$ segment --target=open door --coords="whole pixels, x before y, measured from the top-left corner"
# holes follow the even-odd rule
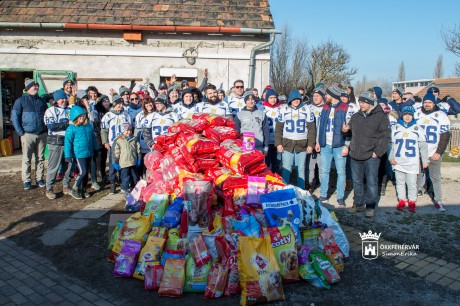
[[[47,70],[35,70],[33,76],[34,80],[40,85],[39,92],[39,96],[51,92],[53,92],[58,89],[62,88],[62,84],[64,79],[68,77],[75,82],[75,73],[72,71]]]

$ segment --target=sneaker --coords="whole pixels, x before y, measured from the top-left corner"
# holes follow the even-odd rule
[[[324,197],[320,196],[318,200],[319,200],[321,204],[326,203],[328,203],[328,201],[327,197]]]
[[[63,194],[66,195],[70,195],[71,191],[68,187],[64,186],[63,187]]]
[[[89,198],[91,195],[87,192],[84,190],[80,192],[82,193],[81,194],[82,198]]]
[[[370,218],[374,217],[374,209],[370,208],[367,208],[365,212],[365,217]]]
[[[96,182],[92,182],[91,186],[92,188],[93,189],[97,191],[101,189],[101,186]]]
[[[57,196],[56,195],[52,190],[47,189],[45,193],[45,194],[47,198],[53,200],[54,198],[55,200]]]
[[[46,184],[44,180],[39,180],[37,183],[38,186],[42,188],[46,186]]]
[[[78,170],[75,170],[73,173],[73,178],[77,179],[75,178],[77,178],[79,173],[78,174]]]
[[[337,199],[337,204],[339,208],[345,208],[346,205],[344,199]]]
[[[423,196],[423,191],[421,190],[419,190],[417,194],[418,198],[419,197]]]
[[[71,189],[70,194],[73,198],[77,200],[81,200],[83,199],[79,192],[77,190],[73,189]]]
[[[115,194],[115,191],[116,187],[114,183],[112,183],[110,187],[110,194]]]
[[[440,212],[445,212],[446,210],[443,205],[442,202],[439,201],[435,203],[435,208]]]
[[[356,212],[361,212],[365,211],[365,207],[362,205],[353,205],[352,207],[348,209],[348,213],[353,214],[358,213]]]
[[[400,201],[399,199],[396,209],[399,211],[403,211],[405,207],[406,203],[406,200],[401,199]]]
[[[414,213],[416,212],[416,202],[414,201],[409,201],[408,204],[409,208],[409,212]]]
[[[24,190],[29,190],[31,187],[31,182],[25,182],[24,185]]]

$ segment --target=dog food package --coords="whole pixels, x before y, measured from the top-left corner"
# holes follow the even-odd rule
[[[161,279],[160,286],[158,293],[159,296],[182,297],[183,289],[185,281],[185,274],[186,258],[168,258],[164,266],[164,270],[163,275]]]
[[[265,177],[262,177],[248,176],[247,193],[246,201],[246,205],[250,206],[254,206],[258,208],[260,207],[261,209],[260,195],[266,193],[266,181]]]
[[[328,284],[326,279],[323,279],[316,273],[311,264],[308,260],[303,264],[299,264],[299,273],[300,277],[308,282],[313,286],[319,289],[330,289],[330,285]]]
[[[147,169],[154,170],[158,169],[160,162],[163,157],[163,156],[160,152],[156,151],[152,151],[148,153],[147,153],[144,158],[144,164]]]
[[[168,229],[175,228],[179,226],[183,210],[183,200],[181,197],[177,197],[167,208],[165,212],[164,216],[161,222],[161,226],[166,228]]]
[[[196,266],[199,268],[206,264],[212,260],[212,256],[211,255],[207,249],[206,245],[201,235],[197,235],[193,237],[189,243],[189,247],[191,251],[191,253],[195,261]]]
[[[216,142],[212,140],[196,134],[184,138],[185,142],[185,147],[187,148],[188,152],[194,156],[200,155],[203,154],[213,153],[219,150],[219,144]]]
[[[282,283],[281,274],[271,245],[270,236],[264,238],[244,237],[239,237],[238,261],[239,273],[239,277],[242,288],[242,292],[240,300],[240,305],[252,305],[267,302],[284,300],[284,293]]]
[[[126,240],[124,243],[120,253],[115,262],[114,272],[113,273],[115,277],[131,277],[133,274],[136,267],[137,259],[142,246],[141,242],[132,240]]]
[[[174,250],[166,249],[166,247],[162,254],[161,259],[161,265],[164,266],[166,262],[169,258],[176,259],[181,258],[185,258],[186,254],[186,251],[184,250]]]
[[[183,119],[178,122],[174,123],[170,126],[168,128],[168,133],[195,133],[195,129],[191,126],[191,123],[194,121],[190,119]]]
[[[154,291],[152,290],[158,291],[160,284],[161,278],[163,274],[163,266],[161,266],[159,262],[152,262],[147,265],[145,270],[144,279],[144,289],[147,291]]]
[[[341,279],[334,267],[325,255],[321,252],[311,252],[309,255],[309,259],[311,260],[313,268],[315,271],[322,279],[327,281],[327,283],[332,284],[336,283]]]
[[[262,163],[264,162],[265,158],[262,152],[257,150],[249,151],[243,151],[241,147],[232,146],[228,148],[222,145],[219,150],[216,152],[216,156],[219,162],[225,167],[233,171],[234,173],[242,175],[247,173],[247,171],[251,166]]]
[[[262,208],[252,208],[248,206],[244,205],[242,205],[240,210],[242,215],[242,220],[244,215],[254,216],[259,223],[262,228],[268,228],[269,226]]]
[[[344,269],[344,260],[343,255],[338,246],[336,242],[332,228],[329,227],[323,230],[320,234],[320,238],[322,242],[323,247],[323,251],[338,273],[342,273]]]
[[[310,227],[314,224],[316,220],[315,207],[315,201],[308,191],[305,190],[297,187],[294,187],[297,197],[297,199],[300,205],[301,225],[303,227]]]
[[[253,132],[244,132],[243,135],[243,143],[242,147],[243,151],[251,151],[255,150],[256,141],[255,140],[255,133]]]
[[[300,211],[295,192],[293,189],[284,189],[265,194],[261,194],[260,196],[265,215],[268,223],[272,227],[278,227],[286,225],[290,226],[294,232],[296,239],[296,244],[301,245],[300,232]]]
[[[162,238],[166,240],[168,237],[168,231],[166,228],[162,227],[153,227],[148,235],[148,237],[153,237]]]
[[[269,233],[271,241],[271,245],[273,249],[280,271],[284,281],[288,282],[297,281],[299,280],[298,264],[298,260],[297,249],[295,243],[295,238],[294,234],[292,230],[289,226],[285,226],[281,227],[274,228],[268,228]]]
[[[112,250],[114,244],[122,227],[123,227],[124,222],[123,220],[119,220],[111,235],[111,237],[109,241],[108,250]]]
[[[233,251],[228,255],[228,259],[224,262],[228,267],[228,276],[227,283],[225,289],[225,296],[233,296],[240,295],[242,290],[241,287],[239,279],[238,267],[237,256],[237,251]]]
[[[145,245],[140,252],[136,268],[133,277],[137,279],[144,280],[144,277],[146,266],[155,262],[160,262],[162,252],[165,245],[165,239],[153,237],[149,236],[147,241]]]
[[[320,247],[319,236],[320,232],[321,234],[321,228],[311,228],[313,229],[308,229],[302,230],[301,234],[302,238],[302,245],[308,246],[311,251],[322,251],[322,248]]]
[[[154,221],[154,226],[158,226],[160,225],[164,215],[167,206],[169,202],[169,195],[167,194],[152,194],[151,196],[146,203],[143,213],[143,215],[148,216],[151,214],[155,217],[153,219]]]
[[[206,289],[206,285],[210,269],[212,265],[211,262],[208,263],[199,268],[196,265],[192,255],[188,254],[186,257],[186,270],[185,279],[184,292],[191,292],[198,293],[205,292]]]
[[[210,213],[211,209],[212,191],[212,180],[202,180],[184,179],[184,190],[183,194],[184,200],[184,207],[187,213],[187,223],[188,227],[187,231],[189,235],[200,234],[209,227],[211,217]]]
[[[302,245],[298,245],[297,248],[298,264],[300,265],[304,264],[308,262],[308,255],[310,251],[310,250],[309,246]]]
[[[214,263],[210,271],[207,282],[206,289],[204,296],[205,299],[209,299],[220,298],[224,296],[224,290],[226,285],[228,272],[228,267],[224,264]]]
[[[180,233],[179,229],[175,228],[168,231],[168,237],[166,245],[166,249],[171,250],[176,250],[174,251],[180,250],[185,251],[186,249],[187,239],[184,238],[180,238]]]
[[[151,216],[143,216],[139,211],[130,216],[124,223],[122,227],[118,233],[117,238],[114,243],[112,250],[112,252],[110,252],[108,260],[110,261],[114,261],[120,252],[123,246],[125,240],[134,240],[143,243],[146,241],[151,225]]]
[[[235,220],[231,221],[233,226],[235,230],[243,232],[245,236],[257,237],[257,238],[261,237],[261,229],[260,225],[254,216],[251,216],[245,215],[241,221]]]

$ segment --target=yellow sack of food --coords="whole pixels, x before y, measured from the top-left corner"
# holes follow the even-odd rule
[[[238,266],[239,277],[242,290],[240,301],[240,305],[252,305],[267,302],[285,300],[281,275],[274,252],[271,245],[270,236],[265,236],[265,238],[245,237],[239,237]]]
[[[142,249],[139,255],[138,261],[133,277],[137,279],[144,280],[144,276],[147,265],[151,264],[155,261],[160,262],[162,252],[165,245],[166,239],[149,236],[147,241],[145,245]]]

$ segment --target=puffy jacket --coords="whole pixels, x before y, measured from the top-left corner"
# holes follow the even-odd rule
[[[140,145],[136,137],[130,137],[129,139],[122,135],[120,135],[114,140],[112,154],[112,159],[113,163],[118,163],[121,168],[125,168],[130,167],[136,165],[137,161],[140,157],[141,152]]]
[[[366,160],[372,157],[374,151],[378,157],[383,156],[388,150],[390,143],[390,130],[389,125],[390,125],[388,117],[384,112],[380,105],[377,105],[369,114],[365,114],[361,110],[353,115],[349,123],[351,134],[350,153],[349,151],[350,157],[356,160]]]
[[[349,105],[340,101],[335,107],[334,117],[333,124],[333,129],[332,148],[340,147],[345,145],[346,136],[340,131],[344,123],[346,123],[346,117]],[[323,108],[319,118],[319,125],[318,127],[319,131],[318,138],[320,146],[322,147],[326,146],[326,130],[329,117],[331,110],[332,105],[326,104]]]
[[[96,140],[93,128],[91,124],[87,123],[88,124],[77,126],[74,124],[72,124],[66,129],[64,145],[64,154],[65,158],[85,158],[93,156],[94,152],[99,151],[99,146]],[[72,122],[79,116],[87,112],[82,108],[74,105],[70,111],[70,118]]]
[[[401,103],[396,103],[396,101],[392,101],[388,103],[394,111],[398,113],[399,116],[401,113],[402,108],[406,106],[413,106],[415,103],[415,101],[411,99],[408,100]]]
[[[21,97],[16,100],[13,107],[11,118],[11,120],[15,129],[19,136],[22,136],[26,133],[34,134],[38,135],[46,132],[46,126],[44,122],[44,114],[47,108],[47,103],[45,99],[41,98],[37,95],[33,96],[25,92]]]

